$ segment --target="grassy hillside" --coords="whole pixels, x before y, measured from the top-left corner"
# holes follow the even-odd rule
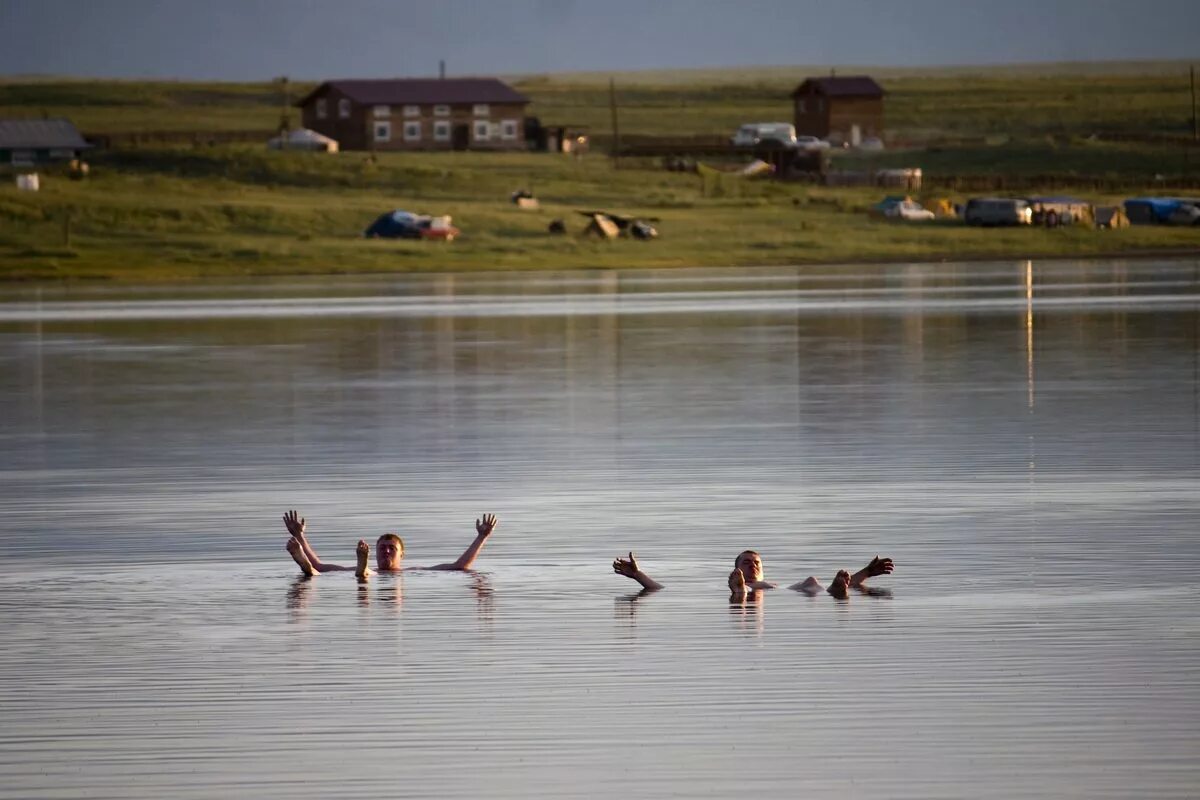
[[[906,227],[867,220],[865,208],[883,192],[727,179],[714,197],[693,174],[667,172],[652,161],[625,160],[619,172],[598,152],[580,160],[545,154],[386,154],[371,163],[358,154],[269,153],[256,145],[97,151],[90,180],[71,183],[54,170],[43,172],[43,192],[18,194],[10,177],[0,174],[0,279],[100,277],[139,280],[242,273],[775,264],[836,261],[1071,255],[1191,248],[1199,244],[1195,230],[1144,228],[1104,233],[1085,230],[972,230],[952,222]],[[837,167],[922,166],[927,175],[1004,175],[1030,189],[1047,175],[1058,175],[1095,202],[1156,190],[1155,174],[1193,183],[1200,195],[1200,151],[1183,145],[1191,120],[1185,67],[1176,63],[915,71],[873,70],[887,89],[888,135],[910,147],[871,155],[839,155]],[[280,93],[273,84],[0,79],[0,116],[67,115],[86,132],[271,129],[280,119]],[[765,68],[620,75],[618,95],[622,133],[668,136],[728,133],[742,121],[790,118],[789,92],[810,69]],[[608,133],[609,113],[606,75],[524,76],[516,85],[534,100],[530,111],[548,123],[586,125],[595,135]],[[453,244],[364,241],[358,234],[378,214],[397,207],[453,215],[465,234]],[[654,242],[583,240],[577,208],[602,208],[658,217],[663,238]],[[506,201],[511,190],[529,187],[543,200],[542,212],[521,212]],[[1088,178],[1118,178],[1122,194],[1088,191]],[[555,216],[567,219],[572,236],[550,237],[545,227]],[[294,98],[310,87],[293,84]]]
[[[1191,116],[1187,64],[1168,62],[1122,64],[1034,65],[1006,68],[951,68],[928,70],[901,70],[882,68],[840,68],[840,74],[863,70],[875,75],[888,93],[886,108],[889,136],[900,140],[1007,135],[1012,137],[1118,135],[1187,135]],[[232,83],[40,80],[0,79],[0,116],[69,116],[84,131],[96,133],[137,130],[270,129],[278,124],[283,99],[278,86],[270,83]],[[727,134],[747,120],[790,120],[789,92],[806,76],[829,70],[803,66],[617,74],[617,94],[623,133],[648,135]],[[584,125],[606,135],[610,127],[607,76],[585,73],[556,76],[526,76],[514,79],[516,87],[534,100],[529,111],[547,123]],[[290,97],[300,98],[314,83],[293,83]]]
[[[721,191],[703,196],[698,176],[634,164],[615,172],[604,158],[575,159],[535,154],[387,154],[372,164],[357,154],[268,153],[256,147],[116,152],[98,159],[91,179],[75,183],[50,172],[40,193],[18,193],[10,183],[0,184],[0,279],[110,278],[141,281],[225,275],[330,272],[761,265],[817,262],[1068,255],[1197,248],[1197,232],[1187,229],[1137,228],[1106,233],[1083,229],[975,230],[952,221],[912,227],[869,220],[864,211],[880,194],[876,189],[840,190],[728,179]],[[452,215],[464,234],[454,243],[367,241],[359,234],[378,214],[396,208]],[[658,218],[662,237],[656,241],[596,241],[579,236],[585,222],[574,210],[598,207]],[[510,191],[531,187],[544,203],[540,212],[521,211],[507,201]],[[566,220],[571,234],[552,237],[545,228],[555,216]],[[64,236],[64,223],[69,218],[69,243]]]

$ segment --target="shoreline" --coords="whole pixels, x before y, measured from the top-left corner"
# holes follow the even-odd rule
[[[186,284],[196,285],[269,279],[420,275],[562,272],[635,271],[799,269],[858,265],[883,267],[904,264],[927,264],[1038,261],[1171,260],[1200,259],[1200,244],[1194,247],[1154,248],[1092,252],[1080,254],[1063,253],[1035,254],[935,253],[904,258],[866,256],[855,259],[830,259],[784,263],[704,264],[657,264],[633,263],[622,265],[506,266],[482,269],[463,268],[459,265],[444,268],[364,269],[337,268],[258,271],[253,270],[197,271],[191,274],[156,274],[147,276],[116,274],[71,274],[55,277],[7,275],[0,271],[0,287],[31,286],[105,285],[118,286]]]

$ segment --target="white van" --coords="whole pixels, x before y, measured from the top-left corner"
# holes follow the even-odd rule
[[[752,147],[764,144],[791,147],[796,146],[796,137],[794,125],[787,123],[776,122],[772,123],[751,123],[740,126],[730,141],[734,147]]]

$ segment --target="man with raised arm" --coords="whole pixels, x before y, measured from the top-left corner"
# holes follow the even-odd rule
[[[356,566],[350,567],[321,561],[306,538],[306,523],[294,509],[283,514],[283,521],[291,537],[285,547],[303,573],[309,576],[330,571],[354,571],[359,578],[366,578],[373,571],[368,567],[369,547],[365,540],[359,540],[356,549]],[[496,526],[497,520],[493,514],[484,514],[481,519],[476,520],[476,537],[456,561],[427,567],[414,567],[414,569],[449,570],[463,571],[470,570],[483,545]],[[397,572],[403,569],[401,563],[404,553],[404,541],[396,533],[384,533],[376,542],[376,572]]]
[[[816,577],[810,577],[787,588],[812,595],[825,591],[838,598],[845,598],[850,588],[865,589],[865,582],[868,578],[893,572],[894,566],[892,559],[875,556],[867,566],[852,575],[845,570],[839,570],[827,590]],[[765,581],[761,556],[756,551],[748,550],[739,554],[735,560],[735,567],[729,576],[728,583],[732,600],[743,600],[757,590],[777,588],[777,584]],[[613,571],[639,582],[646,591],[654,591],[664,587],[640,569],[632,551],[627,559],[618,558],[613,561]]]

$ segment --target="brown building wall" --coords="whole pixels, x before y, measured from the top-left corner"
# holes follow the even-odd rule
[[[798,135],[809,135],[827,138],[834,136],[849,141],[852,127],[857,124],[863,137],[874,136],[882,138],[884,126],[883,98],[857,97],[840,97],[830,98],[819,95],[805,95],[794,99],[794,123]]]
[[[480,150],[525,150],[524,119],[525,108],[523,104],[488,104],[488,116],[475,116],[473,104],[450,105],[449,115],[437,115],[433,104],[419,104],[419,115],[406,117],[404,105],[388,105],[386,115],[376,116],[375,106],[350,103],[349,118],[340,118],[337,105],[343,96],[331,88],[311,98],[301,111],[304,126],[337,140],[341,150],[405,151],[410,150],[448,150],[465,145],[465,149]],[[434,138],[438,122],[448,122],[449,137],[441,140]],[[489,138],[477,138],[477,121],[489,121]],[[407,139],[405,133],[406,124],[419,124],[419,138]],[[513,138],[503,138],[503,121],[512,121]],[[326,100],[326,116],[322,119],[317,116],[317,105],[322,98]],[[376,138],[377,127],[388,134],[384,138]]]
[[[347,98],[335,89],[327,88],[322,93],[312,98],[302,109],[303,126],[339,141],[339,149],[350,150],[368,150],[367,129],[366,125],[367,115],[366,111],[352,101],[349,102],[349,117],[344,118],[339,115],[339,102]],[[326,101],[326,116],[322,118],[317,116],[317,105],[322,98]]]

